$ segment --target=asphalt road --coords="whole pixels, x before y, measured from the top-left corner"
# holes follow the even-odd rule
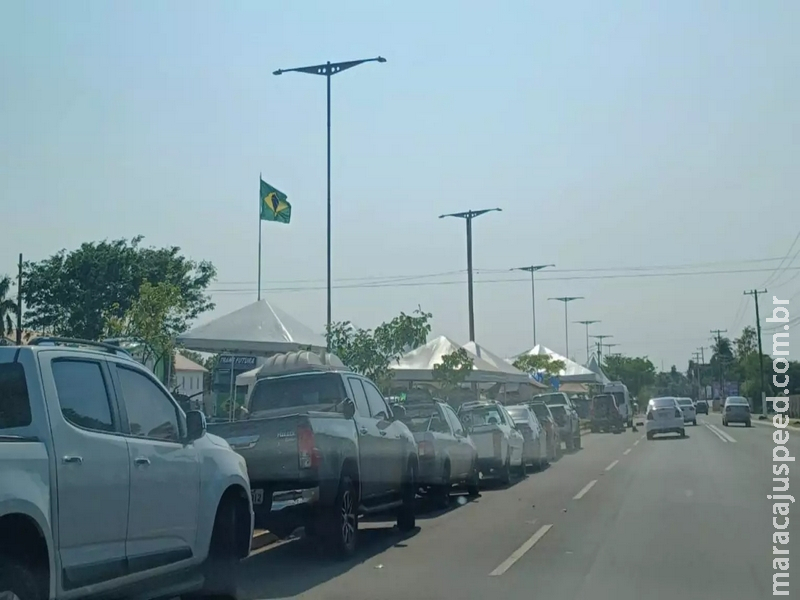
[[[534,473],[507,488],[487,488],[479,498],[444,511],[424,513],[418,520],[418,531],[403,536],[388,523],[362,523],[360,552],[350,562],[338,563],[317,555],[305,539],[270,546],[245,561],[240,568],[241,597],[248,600],[298,597],[312,599],[527,599],[533,596],[558,600],[654,600],[678,597],[733,600],[766,597],[772,594],[772,518],[771,509],[772,427],[765,425],[722,427],[719,415],[700,416],[698,426],[687,428],[688,438],[645,440],[643,427],[638,433],[584,435],[584,449],[569,455],[543,472]],[[792,596],[800,595],[800,506],[794,504],[789,528],[797,573],[791,583]],[[788,446],[794,456],[800,456],[800,430],[792,430]],[[800,464],[791,475],[791,491],[800,500]]]

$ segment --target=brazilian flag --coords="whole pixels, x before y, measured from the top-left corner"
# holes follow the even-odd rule
[[[260,219],[263,221],[273,221],[288,224],[291,218],[291,206],[287,199],[286,195],[260,179]]]

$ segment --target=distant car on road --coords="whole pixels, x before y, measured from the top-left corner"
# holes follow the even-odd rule
[[[677,398],[678,405],[683,413],[684,422],[687,423],[691,422],[695,427],[697,424],[696,413],[696,409],[693,400],[690,398],[683,397],[681,398]]]
[[[695,404],[696,414],[703,414],[708,415],[709,411],[709,406],[707,401],[703,399],[699,399]]]
[[[477,447],[451,407],[443,401],[414,401],[409,403],[395,404],[391,406],[394,413],[411,431],[417,443],[419,460],[419,484],[434,500],[440,506],[444,507],[449,504],[450,494],[454,485],[465,485],[469,496],[477,496],[479,492],[479,472]]]
[[[590,428],[593,433],[601,432],[608,432],[621,433],[625,431],[626,427],[625,417],[623,415],[617,402],[617,398],[611,393],[597,394],[592,400],[590,415]]]
[[[685,426],[684,417],[676,399],[673,397],[661,397],[651,399],[648,405],[646,419],[646,436],[648,440],[653,440],[655,435],[669,433],[678,433],[682,438],[685,437]]]
[[[545,468],[549,462],[548,457],[547,434],[533,411],[525,404],[505,407],[512,418],[517,429],[523,436],[523,453],[525,465],[529,465],[538,470]]]
[[[492,401],[476,401],[462,404],[457,415],[464,424],[477,447],[481,474],[487,477],[498,477],[503,484],[510,483],[512,468],[524,476],[524,463],[523,452],[524,440],[522,435],[515,427],[512,419],[502,404]]]
[[[727,427],[730,423],[737,422],[744,423],[746,427],[751,427],[751,412],[749,402],[746,397],[736,396],[726,398],[723,410],[723,425]]]

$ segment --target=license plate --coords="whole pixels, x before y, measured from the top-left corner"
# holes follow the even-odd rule
[[[252,505],[259,505],[263,504],[264,498],[264,489],[251,489]]]

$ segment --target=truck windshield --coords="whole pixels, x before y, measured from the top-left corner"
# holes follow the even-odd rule
[[[253,389],[250,405],[250,413],[295,407],[328,406],[330,410],[341,412],[344,395],[339,375],[331,373],[311,373],[282,377],[259,379]]]
[[[0,364],[0,430],[31,425],[31,411],[23,366],[17,362],[7,364]]]

